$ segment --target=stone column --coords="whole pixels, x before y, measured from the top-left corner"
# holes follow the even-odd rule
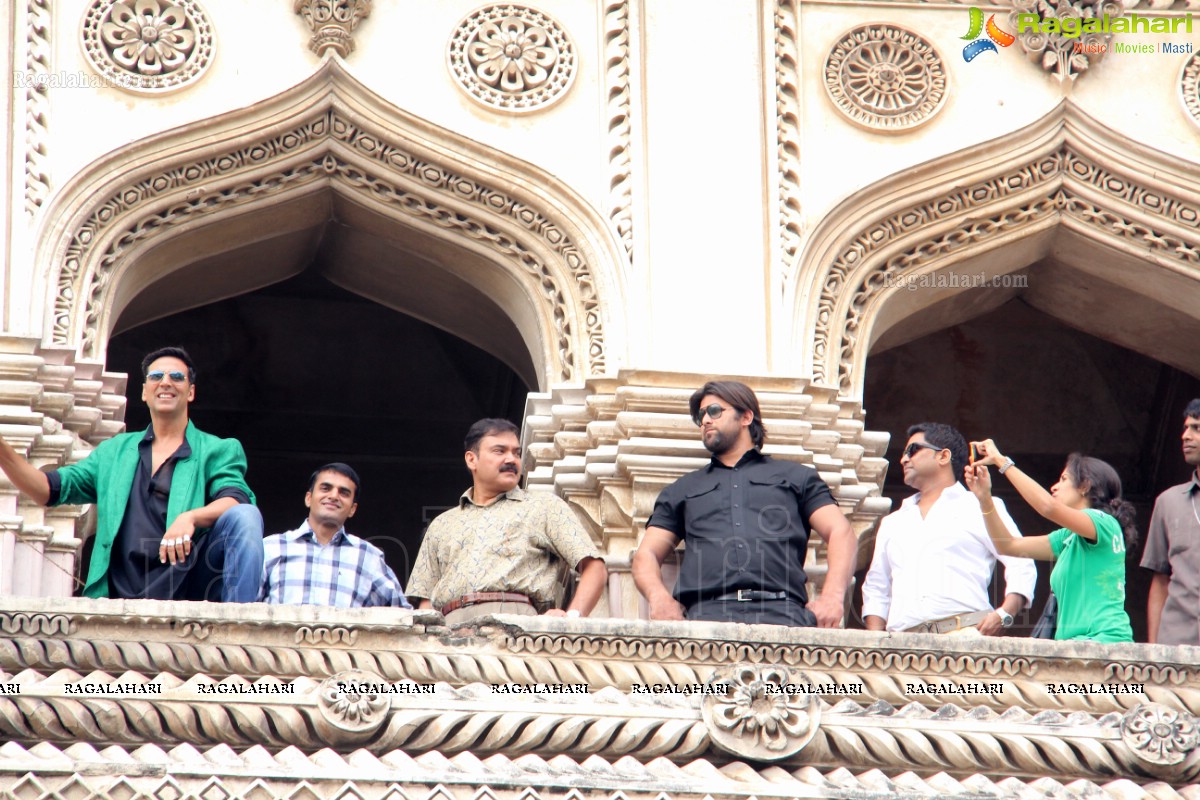
[[[14,448],[40,469],[49,469],[79,460],[97,443],[123,430],[125,375],[105,373],[100,362],[76,361],[73,349],[42,347],[36,338],[0,337],[0,432]],[[76,560],[83,538],[92,532],[90,507],[62,506],[47,510],[20,495],[8,479],[0,473],[0,595],[47,596],[70,596],[76,587]]]

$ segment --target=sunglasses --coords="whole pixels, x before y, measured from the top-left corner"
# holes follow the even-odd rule
[[[186,382],[187,374],[179,370],[167,372],[160,370],[147,372],[146,377],[147,382],[162,382],[165,377],[176,383],[181,383]]]
[[[700,426],[706,417],[714,419],[719,418],[730,407],[725,407],[715,403],[706,407],[698,409],[697,415],[693,418],[694,424]]]
[[[948,448],[939,447],[922,442],[912,442],[903,450],[903,457],[911,459],[920,448],[928,449],[937,452]]]

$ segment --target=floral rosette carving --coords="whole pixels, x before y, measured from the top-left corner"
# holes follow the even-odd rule
[[[487,106],[511,112],[531,111],[550,105],[564,95],[573,81],[576,70],[574,47],[560,25],[542,12],[523,6],[506,4],[486,7],[476,11],[459,24],[451,38],[448,50],[448,65],[457,82],[470,97]]]
[[[319,713],[318,732],[327,743],[337,745],[360,742],[371,737],[384,724],[391,706],[390,695],[384,691],[387,682],[379,675],[357,670],[336,673],[322,681],[317,692],[317,706]]]
[[[1138,759],[1147,764],[1159,767],[1168,767],[1180,764],[1200,746],[1200,729],[1195,716],[1187,711],[1179,711],[1157,704],[1141,704],[1127,713],[1122,720],[1120,728],[1123,740]]]
[[[793,680],[790,670],[780,667],[743,664],[714,674],[707,684],[708,690],[702,705],[702,714],[714,744],[735,755],[756,760],[769,761],[785,759],[798,753],[816,734],[820,717],[820,700],[806,691],[810,681],[801,673]]]
[[[1188,58],[1181,68],[1179,80],[1180,97],[1184,109],[1193,123],[1200,125],[1200,52]]]
[[[1113,38],[1112,34],[1091,32],[1076,36],[1065,36],[1061,34],[1049,34],[1033,30],[1020,31],[1019,19],[1021,15],[1036,14],[1043,20],[1058,19],[1062,28],[1078,26],[1081,31],[1084,20],[1101,19],[1106,15],[1116,18],[1125,14],[1125,8],[1116,0],[1013,0],[1013,12],[1009,15],[1010,30],[1016,31],[1018,43],[1029,59],[1063,80],[1073,80],[1081,73],[1102,59],[1110,46]]]
[[[211,64],[214,51],[213,28],[196,0],[92,0],[85,15],[82,30],[82,44],[85,56],[94,68],[114,86],[136,92],[160,93],[177,89],[198,79]]]
[[[894,25],[872,24],[851,29],[833,46],[824,64],[824,83],[827,94],[838,109],[852,122],[864,128],[889,132],[906,131],[925,123],[941,109],[947,97],[947,75],[943,59],[930,42],[914,32]]]

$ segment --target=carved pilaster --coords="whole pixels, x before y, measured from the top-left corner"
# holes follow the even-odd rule
[[[0,434],[36,467],[46,470],[79,460],[97,443],[123,430],[125,376],[104,372],[100,362],[75,362],[74,351],[64,348],[43,349],[36,340],[8,339],[2,345],[11,352],[0,352]],[[88,507],[62,506],[48,510],[21,497],[13,484],[0,475],[0,594],[43,596],[71,596],[75,587],[76,558],[83,538],[89,531]]]

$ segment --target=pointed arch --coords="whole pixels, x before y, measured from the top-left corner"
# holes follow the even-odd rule
[[[337,56],[331,56],[304,82],[266,101],[136,141],[93,163],[66,185],[48,214],[36,260],[52,317],[45,326],[48,343],[75,347],[85,359],[102,355],[119,314],[143,286],[187,265],[176,255],[163,258],[171,243],[211,224],[324,194],[366,209],[378,219],[454,246],[464,259],[443,259],[438,266],[471,285],[498,292],[496,299],[518,326],[543,388],[604,375],[615,369],[613,333],[625,327],[610,318],[622,305],[604,298],[621,298],[621,252],[601,216],[565,185],[542,169],[401,111],[360,84]],[[234,233],[240,245],[264,234],[257,223],[238,225]],[[233,294],[279,280],[281,275],[250,276]],[[426,320],[452,330],[447,320]]]
[[[840,204],[816,229],[793,282],[785,286],[785,304],[794,310],[792,338],[803,350],[798,355],[801,370],[849,397],[861,397],[867,351],[889,328],[947,297],[945,293],[907,291],[915,279],[955,266],[969,270],[985,261],[991,275],[1022,269],[1049,255],[1088,275],[1179,315],[1193,315],[1200,302],[1200,194],[1195,190],[1198,168],[1100,126],[1068,99],[1041,120],[1021,130],[893,175]],[[1155,280],[1147,281],[1131,264],[1154,270]],[[1147,353],[1173,364],[1170,355]],[[1090,258],[1102,247],[1105,259]],[[1200,365],[1175,365],[1198,370]]]

